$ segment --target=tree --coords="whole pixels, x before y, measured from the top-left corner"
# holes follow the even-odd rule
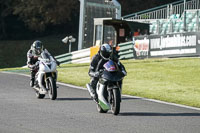
[[[15,0],[15,5],[13,10],[14,10],[13,14],[18,15],[19,15],[20,19],[22,19],[28,27],[32,30],[39,32],[45,31],[46,27],[49,25],[56,25],[65,23],[71,19],[71,15],[73,12],[78,6],[78,1],[72,0]]]
[[[11,1],[13,0],[0,0],[0,32],[2,35],[0,37],[2,37],[2,38],[7,36],[6,28],[6,24],[5,19],[10,13],[11,15],[12,8]]]

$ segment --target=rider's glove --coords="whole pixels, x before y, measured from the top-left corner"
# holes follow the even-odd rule
[[[98,78],[100,74],[98,73],[100,72],[95,72],[94,75],[94,77]]]
[[[29,65],[29,68],[33,70],[38,68],[39,66],[39,61],[37,62],[33,65]]]
[[[34,65],[28,65],[29,68],[32,69],[36,66]]]
[[[36,65],[29,65],[29,68],[33,70],[36,68]]]

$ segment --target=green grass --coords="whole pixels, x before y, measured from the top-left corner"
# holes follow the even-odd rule
[[[126,94],[143,97],[160,100],[170,102],[187,105],[196,107],[200,107],[200,58],[179,58],[177,59],[158,59],[136,60],[131,60],[121,61],[125,66],[127,70],[128,74],[124,79],[123,86],[123,94]],[[85,84],[90,81],[88,74],[89,64],[66,64],[68,65],[63,65],[59,68],[58,66],[58,81],[79,86],[85,87]]]
[[[4,68],[0,69],[0,73],[2,71],[14,72],[19,73],[28,73],[29,75],[29,69],[27,68],[21,68],[18,67],[14,68]]]
[[[58,69],[58,81],[66,83],[75,85],[83,87],[85,87],[86,83],[88,83],[90,81],[90,77],[88,76],[89,64],[66,64],[68,65],[63,65],[59,68]]]
[[[200,80],[199,76],[200,72],[199,65],[200,67],[200,60],[196,58],[189,58],[185,59],[160,59],[154,60],[134,61],[130,61],[124,62],[128,72],[128,76],[124,79],[123,93],[133,95],[144,97],[161,100],[171,102],[188,105],[193,106],[200,107],[200,84],[199,80]]]

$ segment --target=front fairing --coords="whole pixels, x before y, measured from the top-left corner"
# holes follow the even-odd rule
[[[57,66],[55,61],[49,62],[51,63],[46,63],[41,61],[39,65],[39,71],[42,72],[48,73],[49,72],[55,72],[56,70],[56,66]]]
[[[117,67],[115,63],[111,60],[110,60],[103,65],[103,66],[106,71],[112,72],[116,72],[117,71]]]
[[[124,76],[121,72],[118,71],[114,72],[103,71],[102,78],[107,80],[110,81],[116,82],[122,80]]]

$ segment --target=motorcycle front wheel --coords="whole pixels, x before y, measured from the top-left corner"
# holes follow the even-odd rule
[[[50,77],[49,77],[47,81],[48,89],[48,93],[51,100],[55,100],[57,97],[57,92],[56,81],[52,79],[54,78]]]
[[[120,94],[120,90],[118,89],[113,89],[112,92],[113,92],[112,95],[112,99],[111,108],[112,112],[114,115],[118,115],[120,111],[120,97],[121,99]]]

